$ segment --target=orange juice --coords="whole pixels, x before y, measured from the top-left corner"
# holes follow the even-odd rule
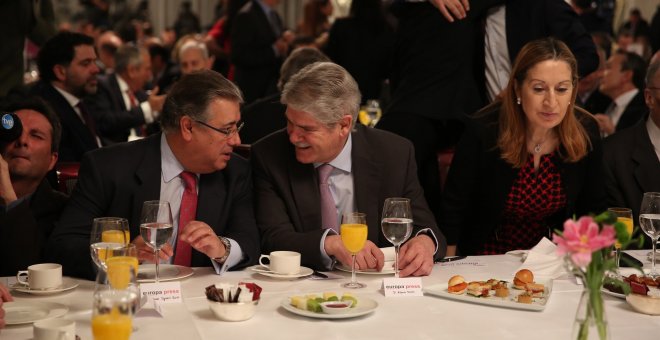
[[[365,243],[367,239],[368,231],[366,224],[342,224],[340,228],[340,234],[342,242],[348,251],[353,254],[357,253],[363,248]]]
[[[127,229],[123,232],[120,230],[107,230],[102,232],[102,242],[114,243],[127,244],[130,242],[130,233]]]
[[[131,276],[131,269],[137,267],[137,259],[131,257],[123,256],[109,258],[106,262],[108,279],[112,288],[122,290],[127,288],[130,282]]]
[[[133,269],[136,274],[138,271],[139,265],[138,258],[133,256],[113,256],[115,257],[111,257],[106,260],[106,265],[110,266],[111,263],[124,263],[130,265]]]
[[[132,321],[130,316],[119,313],[116,308],[114,308],[109,314],[95,315],[92,319],[92,332],[95,340],[128,340],[132,331]]]
[[[632,235],[633,229],[633,222],[632,218],[624,217],[618,217],[617,220],[617,222],[621,222],[625,224],[626,228],[627,231],[629,235]],[[620,247],[621,249],[621,244],[617,241],[615,244],[615,248],[619,249]]]

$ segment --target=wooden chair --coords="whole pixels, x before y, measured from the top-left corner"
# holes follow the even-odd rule
[[[61,162],[56,165],[56,172],[57,176],[58,190],[69,195],[70,195],[74,188],[77,181],[80,164],[79,162]]]

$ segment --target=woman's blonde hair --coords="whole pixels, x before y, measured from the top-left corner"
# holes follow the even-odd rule
[[[499,134],[497,145],[501,151],[501,157],[516,168],[521,168],[527,161],[528,155],[526,138],[527,120],[521,105],[517,104],[516,83],[520,88],[530,69],[541,62],[549,60],[564,61],[569,65],[571,71],[572,93],[565,117],[555,129],[560,143],[559,156],[566,162],[576,162],[585,157],[591,147],[591,143],[588,134],[576,116],[575,111],[578,110],[588,117],[595,119],[585,111],[574,106],[577,93],[577,61],[567,45],[561,41],[553,38],[544,38],[527,43],[520,51],[514,63],[508,84],[503,93],[501,100],[501,105],[499,117]],[[499,105],[496,101],[493,105]]]

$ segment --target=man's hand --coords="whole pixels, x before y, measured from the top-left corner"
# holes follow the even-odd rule
[[[179,237],[183,241],[189,244],[193,248],[205,254],[210,258],[216,258],[224,256],[226,252],[225,246],[224,245],[211,227],[206,223],[198,221],[190,221],[185,227]]]
[[[6,302],[13,301],[13,299],[9,293],[8,288],[1,284],[0,285],[0,329],[5,327],[5,312],[3,308],[2,307],[3,303]]]
[[[430,274],[434,265],[433,261],[433,257],[435,249],[435,244],[431,238],[427,235],[422,234],[413,238],[407,242],[401,247],[399,255],[399,261],[400,277],[415,276],[425,276]]]
[[[155,259],[154,250],[143,240],[142,236],[137,236],[131,243],[135,244],[138,251],[138,257],[139,261],[145,261],[155,263]],[[173,251],[172,247],[168,242],[159,250],[159,256],[160,260],[167,260],[173,255]]]
[[[17,196],[13,188],[10,177],[8,164],[0,154],[0,203],[6,206],[17,199]]]
[[[160,95],[158,94],[159,90],[158,86],[155,86],[149,95],[148,100],[149,104],[151,107],[152,111],[154,111],[161,112],[166,98],[166,95]]]
[[[364,247],[356,256],[356,269],[375,269],[379,271],[381,270],[384,264],[384,254],[372,241],[367,240]],[[324,247],[328,256],[333,256],[340,262],[348,267],[352,267],[352,256],[346,249],[343,244],[339,235],[328,235],[325,239]]]
[[[607,135],[615,134],[614,133],[615,131],[615,127],[609,115],[599,113],[594,115],[598,123],[601,132]]]
[[[469,11],[469,0],[431,0],[431,3],[436,6],[446,19],[450,22],[454,22],[454,18],[459,19],[464,19],[466,16],[466,12]]]

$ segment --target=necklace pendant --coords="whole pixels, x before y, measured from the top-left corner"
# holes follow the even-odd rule
[[[541,144],[536,144],[534,148],[534,153],[538,154],[539,153],[541,152]]]

